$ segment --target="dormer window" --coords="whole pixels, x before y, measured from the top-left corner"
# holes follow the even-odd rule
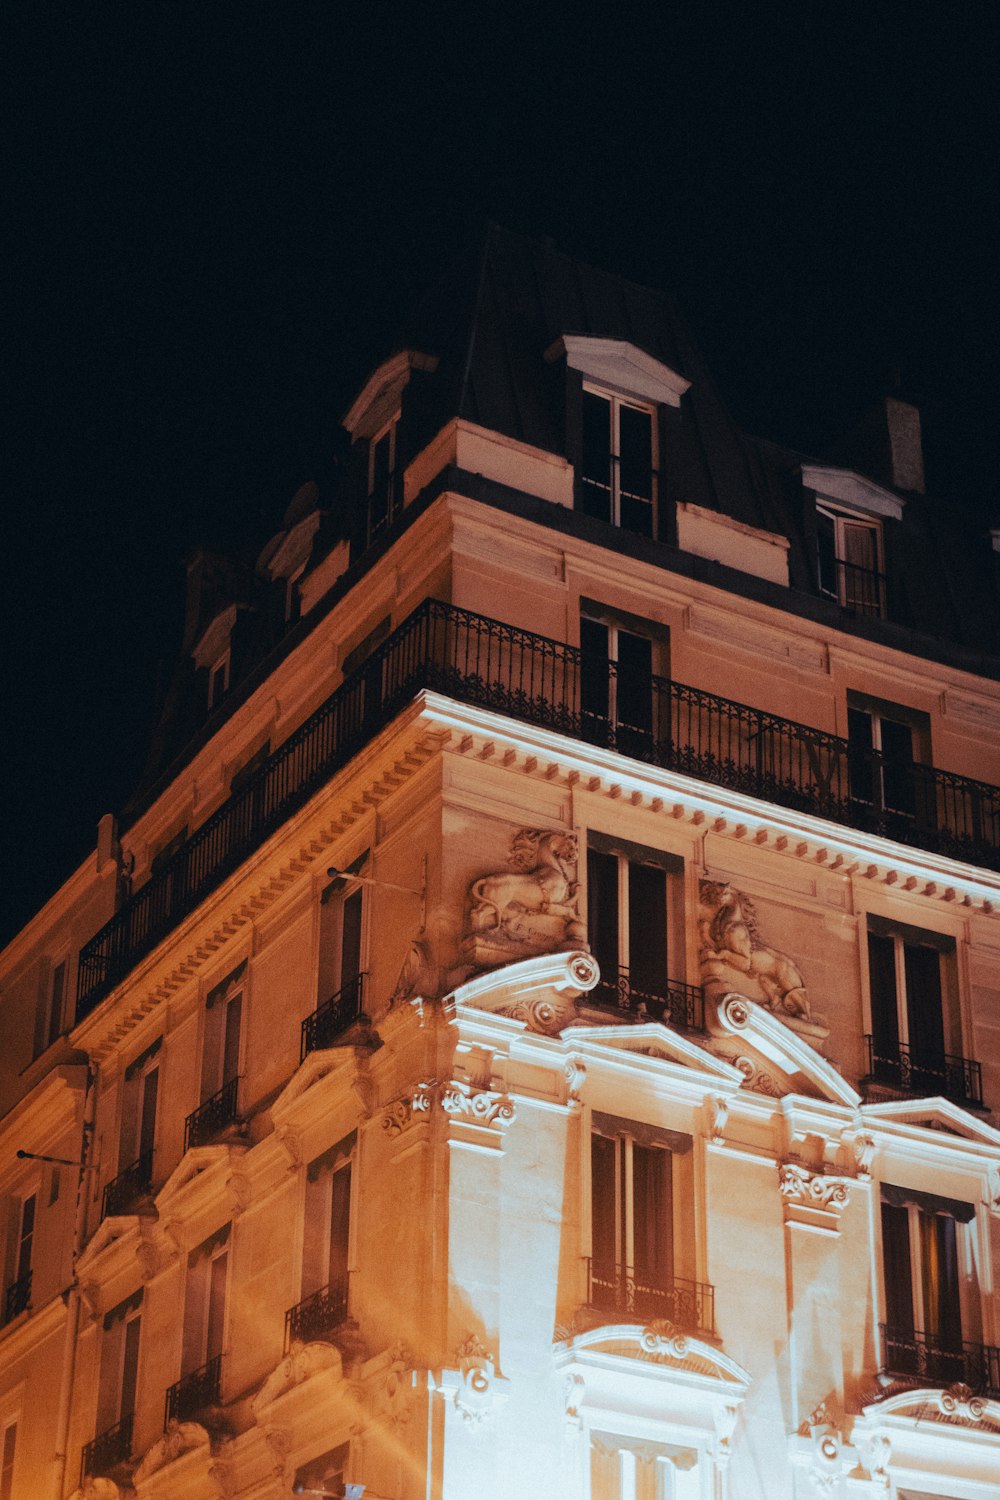
[[[648,537],[656,535],[656,413],[654,408],[586,385],[583,392],[582,421],[583,441],[580,473],[579,508],[586,514]]]
[[[369,544],[394,521],[399,509],[398,490],[396,483],[396,442],[398,423],[398,412],[370,442],[368,472],[368,506],[367,537]]]
[[[882,618],[886,615],[886,584],[881,520],[861,518],[820,500],[816,502],[819,591],[857,613]]]
[[[228,650],[214,665],[210,671],[209,680],[208,707],[209,711],[215,708],[221,701],[228,689],[229,684],[230,654]]]

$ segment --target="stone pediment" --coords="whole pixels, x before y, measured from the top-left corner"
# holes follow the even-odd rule
[[[955,1384],[947,1388],[911,1387],[864,1407],[864,1417],[874,1423],[884,1422],[887,1417],[923,1423],[930,1421],[960,1429],[972,1428],[991,1433],[1000,1432],[1000,1402],[974,1393],[967,1385]]]
[[[632,1324],[605,1325],[557,1339],[554,1352],[557,1367],[576,1362],[584,1363],[630,1361],[645,1366],[658,1366],[697,1378],[699,1383],[710,1382],[733,1396],[741,1397],[749,1387],[750,1375],[733,1360],[708,1342],[683,1332],[670,1323],[656,1322],[648,1325]]]
[[[176,1199],[195,1193],[211,1177],[226,1171],[241,1159],[247,1148],[242,1145],[221,1144],[210,1146],[190,1148],[154,1198],[157,1210],[162,1218],[176,1207]]]
[[[337,1048],[316,1050],[309,1052],[288,1083],[271,1104],[269,1112],[276,1126],[284,1124],[297,1112],[296,1108],[307,1093],[328,1076],[335,1073],[352,1074],[355,1066],[352,1048]]]
[[[716,1057],[724,1060],[741,1073],[744,1088],[777,1098],[793,1093],[820,1098],[853,1109],[860,1107],[861,1097],[832,1064],[825,1059],[800,1035],[769,1010],[744,996],[730,992],[715,1000],[706,999],[706,1021],[709,1033],[708,1046]]]
[[[209,1432],[202,1426],[192,1422],[179,1423],[172,1419],[161,1438],[146,1452],[135,1472],[134,1482],[141,1483],[185,1454],[200,1449],[208,1451],[210,1444]]]
[[[687,1036],[659,1022],[647,1022],[639,1024],[613,1024],[596,1027],[581,1025],[567,1027],[562,1033],[563,1041],[572,1045],[574,1051],[582,1053],[612,1050],[658,1059],[667,1063],[678,1064],[703,1074],[714,1088],[724,1083],[732,1091],[744,1082],[743,1074],[728,1061],[714,1054]]]
[[[995,1148],[1000,1147],[1000,1131],[984,1122],[977,1116],[941,1096],[922,1099],[904,1099],[862,1105],[862,1117],[872,1122],[898,1123],[919,1126],[936,1130]]]
[[[79,1257],[78,1270],[81,1275],[85,1275],[99,1258],[126,1239],[133,1239],[139,1226],[138,1217],[109,1216],[102,1220]]]
[[[599,968],[591,955],[581,950],[570,950],[549,954],[542,954],[490,970],[471,979],[453,991],[455,1004],[469,1006],[523,1022],[529,1031],[556,1036],[576,1020],[577,1000],[599,982]]]
[[[274,1404],[317,1376],[324,1376],[324,1391],[330,1383],[339,1384],[343,1381],[343,1365],[341,1352],[331,1343],[319,1340],[307,1343],[296,1343],[265,1380],[250,1404],[255,1418],[259,1423]]]

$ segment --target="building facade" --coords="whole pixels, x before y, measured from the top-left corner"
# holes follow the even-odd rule
[[[191,561],[182,654],[134,801],[101,823],[95,851],[0,958],[4,1298],[0,1331],[0,1500],[279,1496],[364,1486],[369,1500],[548,1497],[576,1500],[804,1500],[804,1496],[980,1500],[1000,1494],[1000,1056],[1000,618],[992,537],[971,534],[924,492],[918,412],[893,398],[834,456],[815,461],[737,432],[670,301],[495,229],[476,260],[434,289],[345,416],[352,454],[333,508],[305,486],[252,568],[202,553]]]

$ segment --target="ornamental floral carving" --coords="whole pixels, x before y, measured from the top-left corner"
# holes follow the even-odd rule
[[[666,1355],[675,1359],[682,1360],[686,1358],[689,1348],[688,1339],[668,1320],[656,1320],[645,1327],[640,1336],[639,1342],[644,1351],[651,1354]]]
[[[798,1163],[779,1164],[779,1190],[785,1199],[808,1204],[822,1209],[839,1210],[846,1206],[849,1200],[849,1179],[814,1172]]]
[[[507,1094],[501,1095],[488,1092],[471,1092],[456,1084],[448,1084],[441,1093],[441,1107],[450,1116],[465,1119],[484,1126],[498,1125],[502,1127],[512,1122],[515,1116],[515,1103]]]
[[[458,1348],[455,1355],[458,1368],[458,1378],[452,1393],[452,1404],[466,1422],[475,1426],[481,1425],[491,1417],[495,1408],[497,1378],[493,1354],[474,1332]]]
[[[578,848],[576,835],[560,830],[523,829],[513,836],[508,871],[487,874],[474,880],[469,887],[466,933],[462,947],[463,957],[477,968],[486,968],[586,944],[586,927],[580,916],[577,874]]]
[[[939,1407],[943,1415],[979,1422],[987,1413],[987,1404],[984,1399],[974,1394],[971,1388],[963,1383],[955,1383],[940,1393],[938,1400]]]
[[[391,1137],[397,1136],[418,1120],[429,1118],[437,1090],[437,1084],[433,1081],[419,1083],[416,1088],[394,1101],[385,1111],[382,1118],[382,1129]]]

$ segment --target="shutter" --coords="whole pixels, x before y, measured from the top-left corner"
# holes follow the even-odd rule
[[[614,987],[617,983],[620,961],[618,893],[618,860],[616,856],[588,848],[587,864],[588,880],[588,936],[591,950],[600,968],[602,983]]]
[[[873,1057],[873,1073],[875,1078],[887,1082],[899,1082],[899,1034],[895,964],[895,943],[893,937],[869,931],[867,939],[872,1019]]]
[[[906,943],[904,947],[904,962],[908,1028],[914,1087],[921,1092],[942,1093],[947,1084],[942,1005],[940,955],[934,948]]]
[[[669,1291],[673,1282],[673,1251],[672,1158],[669,1151],[632,1142],[633,1236],[633,1256],[638,1311],[648,1316],[660,1315],[669,1318],[673,1310],[672,1301],[662,1300],[659,1305],[655,1295],[644,1301],[642,1291],[653,1293]]]
[[[883,1271],[887,1325],[901,1335],[912,1334],[914,1326],[912,1271],[910,1257],[909,1216],[907,1208],[883,1201],[881,1208]]]
[[[666,990],[668,972],[666,900],[667,896],[666,871],[659,867],[628,862],[629,919],[629,967],[632,990],[655,997],[663,995]]]
[[[621,1148],[619,1142],[595,1133],[591,1138],[591,1216],[592,1228],[591,1301],[598,1305],[607,1305],[614,1300],[617,1264],[616,1223],[616,1163]]]

